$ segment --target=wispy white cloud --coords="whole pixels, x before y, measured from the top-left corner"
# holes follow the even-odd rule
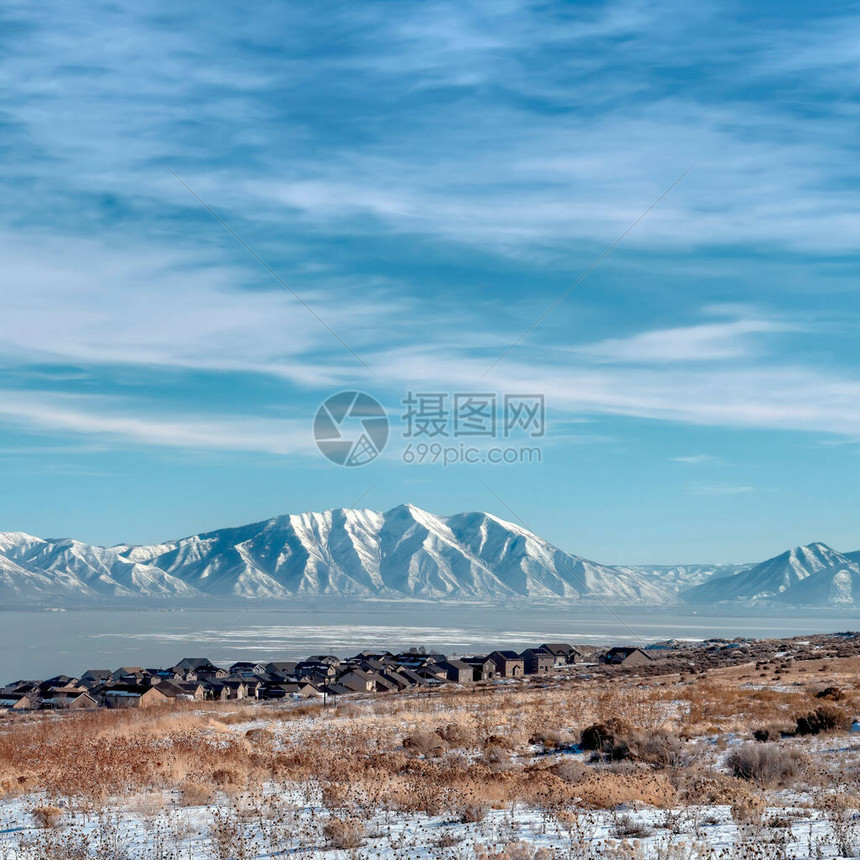
[[[750,493],[755,492],[755,488],[747,485],[694,485],[687,490],[693,495],[712,496],[723,496],[744,495]]]
[[[694,455],[679,456],[670,458],[671,462],[675,462],[692,465],[698,465],[718,462],[718,459],[712,455],[704,454],[698,454]]]
[[[139,405],[121,398],[52,394],[24,394],[14,391],[0,391],[0,416],[5,424],[37,432],[69,434],[83,438],[94,438],[121,444],[204,450],[240,451],[270,454],[305,454],[315,451],[310,421],[237,416],[175,411],[168,417],[153,416]]]
[[[627,338],[612,338],[578,348],[581,355],[598,362],[650,364],[723,360],[749,357],[761,349],[761,342],[756,335],[797,331],[798,327],[778,320],[747,318],[637,333]]]

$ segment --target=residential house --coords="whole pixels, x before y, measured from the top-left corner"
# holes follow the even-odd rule
[[[548,674],[555,666],[555,658],[552,654],[536,649],[527,649],[520,654],[523,659],[524,669],[524,673],[528,675],[535,675]]]
[[[460,684],[470,683],[473,679],[473,667],[464,661],[452,658],[443,662],[438,665],[445,670],[447,680]]]
[[[188,684],[171,680],[163,680],[157,686],[157,690],[170,700],[183,700],[192,701],[196,699],[200,700],[204,697],[203,692],[203,687],[198,683]],[[195,694],[195,690],[199,691],[199,699]]]
[[[425,683],[429,681],[443,681],[447,680],[447,671],[443,665],[447,659],[442,659],[439,663],[435,662],[420,666],[414,670],[423,680]]]
[[[229,677],[218,681],[227,691],[227,699],[232,700],[238,700],[248,698],[248,688],[245,680],[240,678]]]
[[[581,659],[581,654],[574,647],[567,643],[543,643],[537,650],[550,654],[554,657],[556,667],[573,664]]]
[[[399,690],[399,686],[392,681],[388,679],[382,674],[373,674],[375,686],[374,692],[378,693],[391,692],[395,692]]]
[[[380,677],[388,683],[393,685],[398,690],[402,690],[410,687],[412,684],[409,680],[399,673],[395,671],[388,671],[381,673]]]
[[[120,682],[120,679],[127,678],[143,678],[145,671],[142,667],[120,667],[111,673],[110,679],[115,682]]]
[[[398,666],[390,670],[388,674],[396,675],[406,680],[410,686],[417,686],[421,685],[426,681],[418,673],[404,666]]]
[[[376,676],[359,669],[354,669],[346,672],[338,677],[336,683],[344,687],[352,692],[374,692],[376,688]]]
[[[297,662],[293,661],[274,661],[266,664],[264,668],[266,673],[270,677],[287,677],[293,675],[297,666]]]
[[[167,703],[168,699],[156,686],[124,684],[112,684],[103,691],[103,698],[106,708],[147,708]]]
[[[241,676],[245,677],[262,676],[266,674],[266,665],[260,662],[252,662],[240,661],[230,666],[229,671],[229,676]]]
[[[39,703],[38,695],[34,692],[28,693],[3,693],[0,697],[0,712],[37,710]]]
[[[495,663],[490,657],[484,656],[468,656],[461,658],[463,662],[471,666],[473,672],[473,676],[472,680],[477,682],[490,680],[496,677],[496,667]]]
[[[605,664],[612,665],[631,666],[631,667],[647,665],[651,662],[651,658],[643,649],[636,647],[614,647],[600,657],[600,662]]]
[[[337,674],[337,668],[328,661],[308,660],[299,662],[296,666],[293,674],[297,678],[303,680],[325,679],[334,678]]]
[[[498,650],[491,653],[489,657],[495,664],[498,677],[507,678],[511,678],[522,677],[524,673],[524,662],[521,656],[514,651],[506,650]]]
[[[72,699],[68,699],[63,703],[62,708],[66,710],[90,710],[100,707],[96,698],[88,692],[85,692]]]
[[[229,673],[225,669],[215,666],[208,658],[202,657],[195,658],[184,658],[171,669],[181,675],[184,680],[192,680],[217,679],[227,677]],[[193,679],[189,676],[193,674]]]
[[[108,669],[88,669],[81,677],[81,683],[88,688],[94,687],[102,683],[108,682],[111,678],[112,674],[112,670]]]
[[[83,685],[73,683],[63,686],[52,686],[44,685],[40,688],[41,698],[41,709],[47,710],[62,709],[68,708],[69,704],[77,699],[82,695],[89,692]]]

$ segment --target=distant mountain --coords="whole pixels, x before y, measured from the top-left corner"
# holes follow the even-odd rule
[[[699,605],[728,601],[777,601],[784,604],[812,606],[844,605],[853,603],[855,590],[860,598],[860,589],[854,588],[860,577],[860,563],[820,542],[815,542],[805,546],[797,547],[780,555],[741,571],[732,576],[712,579],[683,592],[684,600]]]
[[[439,517],[408,504],[383,512],[349,509],[281,516],[261,522],[209,532],[150,546],[95,546],[70,539],[44,539],[18,532],[0,533],[0,605],[47,604],[58,606],[132,598],[164,599],[338,597],[493,601],[507,599],[557,603],[602,603],[611,605],[748,604],[762,601],[811,606],[860,606],[860,553],[841,554],[820,542],[797,548],[756,565],[608,566],[567,553],[518,525],[480,511]]]
[[[384,513],[348,509],[277,517],[263,522],[206,533],[152,546],[98,547],[67,539],[45,540],[21,533],[0,533],[0,554],[9,570],[0,567],[0,595],[19,600],[147,596],[284,597],[300,595],[482,599],[517,598],[558,601],[599,601],[620,604],[668,604],[677,599],[653,577],[632,570],[609,567],[564,552],[525,529],[485,513],[467,513],[441,518],[406,504]]]
[[[628,567],[624,566],[619,568],[649,577],[659,582],[662,587],[678,593],[713,579],[731,576],[751,568],[752,564],[745,564],[723,563],[724,564],[659,565],[655,565]]]

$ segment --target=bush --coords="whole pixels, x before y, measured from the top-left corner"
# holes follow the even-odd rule
[[[552,730],[544,730],[536,733],[529,738],[529,744],[542,746],[546,750],[558,749],[566,745],[560,733]]]
[[[470,743],[471,737],[469,731],[461,725],[454,723],[449,723],[446,725],[438,728],[434,731],[438,736],[448,744],[455,747],[465,747]]]
[[[766,809],[766,802],[761,796],[748,793],[738,793],[732,801],[730,807],[733,820],[740,825],[753,825],[760,824]]]
[[[682,751],[681,741],[675,736],[663,731],[646,734],[635,731],[621,721],[612,720],[606,723],[593,724],[582,731],[580,746],[584,749],[602,753],[606,759],[617,763],[626,760],[645,763],[660,768],[679,765]]]
[[[612,719],[604,723],[595,723],[581,731],[580,746],[585,750],[609,753],[616,744],[616,739],[630,734],[631,730],[629,726],[621,720]]]
[[[480,803],[469,803],[464,805],[460,811],[460,821],[463,823],[477,823],[483,821],[487,814],[489,808],[485,805]]]
[[[589,773],[589,769],[586,765],[579,761],[574,759],[565,759],[550,767],[550,772],[554,774],[566,782],[572,784],[577,784],[584,780]]]
[[[366,831],[364,823],[358,819],[350,817],[345,818],[333,817],[325,825],[323,829],[325,835],[329,840],[333,848],[347,850],[360,847],[363,843]]]
[[[180,789],[180,794],[183,805],[188,806],[204,806],[212,801],[214,794],[213,790],[211,786],[194,780],[186,780],[182,785]]]
[[[809,714],[796,718],[796,735],[815,735],[823,732],[845,730],[851,725],[847,713],[833,705],[821,705]]]
[[[727,759],[727,764],[733,775],[744,780],[757,783],[763,787],[779,785],[787,785],[807,770],[807,760],[796,751],[769,744],[746,744],[730,754]]]
[[[403,747],[412,752],[419,755],[431,756],[440,754],[446,749],[446,743],[436,732],[424,731],[418,731],[413,734],[406,737],[403,742]]]
[[[832,701],[841,701],[845,699],[845,694],[840,688],[833,686],[829,686],[815,694],[816,698],[821,699],[826,699]]]
[[[62,810],[54,806],[47,805],[38,807],[32,810],[32,816],[38,827],[46,829],[56,827],[62,816]]]

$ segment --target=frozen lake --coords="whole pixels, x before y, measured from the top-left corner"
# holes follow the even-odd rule
[[[547,607],[375,601],[318,600],[233,604],[213,608],[155,609],[0,610],[0,684],[19,678],[42,678],[61,673],[76,675],[88,668],[114,668],[121,665],[170,666],[185,656],[209,656],[214,662],[227,664],[242,659],[286,659],[327,652],[348,655],[368,648],[395,649],[414,645],[449,652],[511,647],[518,649],[550,640],[600,644],[639,644],[667,638],[778,637],[860,629],[860,614],[842,611],[780,612],[734,615],[664,608],[580,606]]]

